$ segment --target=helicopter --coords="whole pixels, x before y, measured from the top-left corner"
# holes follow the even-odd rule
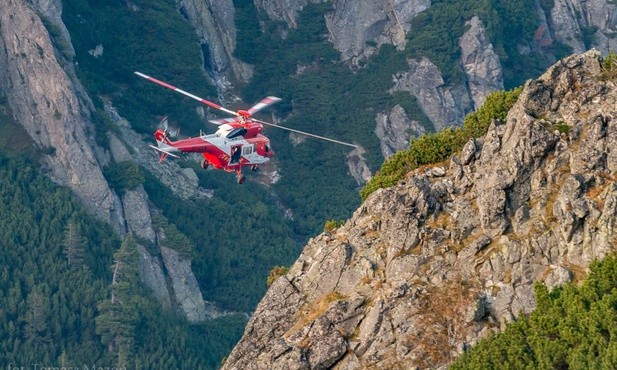
[[[257,119],[252,116],[263,109],[280,101],[280,97],[268,96],[246,110],[233,111],[145,74],[136,71],[135,74],[150,81],[196,100],[210,107],[234,116],[229,118],[213,119],[208,121],[219,126],[218,130],[212,134],[200,133],[199,137],[194,137],[172,141],[173,135],[169,130],[166,117],[162,122],[163,127],[156,130],[154,136],[157,145],[148,145],[159,153],[159,162],[161,163],[169,157],[180,158],[181,153],[200,153],[204,156],[201,162],[201,168],[206,169],[211,166],[216,169],[221,169],[227,172],[235,172],[238,184],[243,184],[246,178],[242,173],[243,168],[250,167],[252,171],[258,171],[259,166],[268,162],[270,158],[274,155],[269,138],[262,134],[264,125],[285,130],[310,137],[357,148],[356,145],[325,137],[301,131]]]

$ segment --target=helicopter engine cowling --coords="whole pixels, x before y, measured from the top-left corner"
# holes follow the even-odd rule
[[[244,127],[239,127],[232,130],[227,133],[226,137],[227,139],[231,139],[236,137],[243,136],[247,133],[248,130]]]
[[[254,122],[250,122],[242,126],[246,129],[246,131],[242,136],[246,139],[255,137],[262,132],[263,128],[263,125],[259,123]]]

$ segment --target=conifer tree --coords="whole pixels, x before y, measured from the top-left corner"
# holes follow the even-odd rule
[[[25,334],[29,342],[40,342],[46,339],[47,324],[48,318],[49,306],[41,290],[38,286],[35,286],[32,291],[28,294],[27,303],[27,311],[23,319],[25,323]]]
[[[108,347],[108,352],[117,352],[119,367],[125,367],[130,365],[133,352],[135,329],[135,325],[139,317],[136,306],[136,299],[139,295],[139,256],[136,244],[132,235],[128,235],[125,239],[120,248],[114,255],[113,275],[111,289],[111,299],[100,303],[98,307],[100,312],[96,320],[97,332],[101,337],[102,342]]]
[[[75,267],[84,266],[85,254],[85,238],[83,237],[81,229],[75,220],[71,219],[66,226],[64,233],[63,252],[70,266]]]

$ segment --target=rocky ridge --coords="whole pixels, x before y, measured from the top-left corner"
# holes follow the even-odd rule
[[[617,247],[617,152],[617,84],[603,76],[599,52],[594,50],[559,61],[538,79],[529,81],[504,122],[495,120],[484,137],[470,140],[462,151],[444,163],[417,169],[394,187],[375,191],[342,227],[311,239],[289,273],[275,282],[257,308],[243,336],[226,361],[223,369],[394,368],[439,367],[448,364],[468,346],[534,307],[533,283],[540,280],[550,287],[583,278],[591,260],[602,257]]]

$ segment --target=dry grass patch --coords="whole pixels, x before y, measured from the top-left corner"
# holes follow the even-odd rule
[[[297,317],[297,322],[284,334],[284,338],[288,338],[306,325],[312,322],[321,316],[331,307],[332,303],[349,298],[345,295],[334,291],[323,295],[315,301],[305,304],[299,311]]]

